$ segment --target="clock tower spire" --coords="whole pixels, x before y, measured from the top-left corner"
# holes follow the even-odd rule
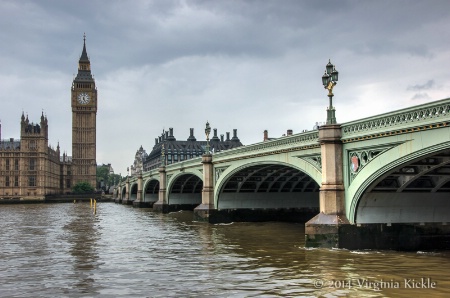
[[[92,75],[90,61],[86,49],[86,36],[84,33],[83,38],[83,48],[78,65],[78,72],[72,84],[71,93],[72,121],[72,169],[73,185],[82,182],[87,182],[96,188],[96,125],[97,103],[97,90],[94,79]]]

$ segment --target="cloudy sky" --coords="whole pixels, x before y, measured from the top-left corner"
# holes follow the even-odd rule
[[[329,58],[341,75],[334,90],[337,119],[340,123],[449,97],[450,93],[450,4],[449,0],[411,1],[230,1],[190,1],[186,0],[132,1],[32,1],[0,0],[0,116],[2,127],[2,138],[19,138],[22,110],[33,121],[38,122],[43,109],[49,120],[49,143],[54,146],[59,142],[62,149],[71,155],[71,122],[70,89],[82,49],[84,31],[92,69],[98,89],[99,107],[97,118],[97,163],[111,163],[116,172],[126,175],[126,167],[133,162],[136,151],[141,145],[150,153],[157,135],[173,126],[176,139],[185,140],[189,135],[189,128],[194,128],[197,139],[206,139],[203,132],[207,119],[220,135],[237,128],[239,138],[246,145],[262,141],[263,131],[267,128],[270,137],[280,137],[288,128],[298,132],[312,129],[315,123],[325,121],[328,99],[320,79]]]

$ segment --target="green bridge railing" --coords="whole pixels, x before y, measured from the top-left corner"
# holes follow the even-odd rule
[[[342,124],[342,137],[343,139],[356,137],[369,134],[373,134],[388,131],[399,130],[407,128],[425,126],[433,123],[450,120],[450,98],[445,99],[404,109],[399,110],[362,119]]]

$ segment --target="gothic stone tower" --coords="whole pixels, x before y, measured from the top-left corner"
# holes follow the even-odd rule
[[[35,124],[30,122],[27,116],[22,113],[21,120],[21,134],[20,144],[21,158],[14,158],[14,170],[19,170],[14,178],[14,185],[11,180],[9,185],[13,185],[17,188],[10,194],[15,194],[18,190],[22,196],[27,196],[42,197],[48,193],[54,193],[55,189],[47,189],[47,185],[49,181],[46,181],[48,177],[48,162],[47,164],[49,150],[48,145],[48,119],[42,113],[40,124]],[[56,186],[59,186],[59,179],[57,179]],[[8,179],[12,180],[12,176]]]
[[[91,73],[90,61],[86,51],[86,39],[84,35],[84,42],[82,54],[79,60],[78,73],[73,81],[71,91],[72,121],[72,167],[73,185],[80,182],[89,182],[95,189],[96,183],[96,124],[97,102],[97,91],[94,80]]]

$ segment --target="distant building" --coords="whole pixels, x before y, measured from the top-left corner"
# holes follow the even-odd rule
[[[12,139],[1,140],[1,124],[0,131],[0,198],[32,198],[43,199],[46,195],[68,193],[77,182],[87,182],[96,187],[96,124],[97,102],[97,89],[91,72],[90,63],[86,50],[86,44],[84,39],[83,49],[79,60],[78,73],[72,83],[70,100],[72,109],[72,149],[73,157],[61,153],[59,143],[55,151],[48,143],[48,121],[43,112],[39,123],[32,123],[22,112],[21,121],[20,139]]]
[[[65,191],[70,191],[71,171],[71,164],[64,154],[61,158],[59,143],[55,151],[48,143],[48,118],[42,114],[40,123],[36,124],[29,121],[28,117],[22,113],[21,120],[21,124],[20,139],[14,139],[0,140],[0,198],[24,197],[35,198],[42,198],[48,194],[58,194]],[[68,180],[69,189],[66,183]],[[1,125],[0,127],[0,136],[1,134]]]
[[[164,160],[167,165],[201,156],[205,153],[207,142],[205,141],[197,141],[194,135],[194,129],[190,127],[190,134],[187,140],[177,141],[173,134],[173,128],[169,128],[169,131],[163,131],[162,135],[155,139],[155,144],[151,152],[147,156],[141,145],[141,147],[136,154],[134,165],[139,165],[138,156],[138,152],[143,158],[143,170],[148,171],[157,168],[161,165],[162,151],[164,145]],[[217,129],[213,129],[213,135],[210,141],[210,150],[214,153],[242,146],[242,144],[237,136],[237,129],[233,129],[233,136],[231,139],[228,131],[225,139],[223,134],[219,138],[217,134]]]
[[[131,165],[130,170],[130,174],[131,176],[135,176],[142,172],[144,168],[143,163],[144,165],[144,161],[148,156],[148,155],[141,145],[141,146],[137,151],[135,155],[135,159],[133,164]]]

